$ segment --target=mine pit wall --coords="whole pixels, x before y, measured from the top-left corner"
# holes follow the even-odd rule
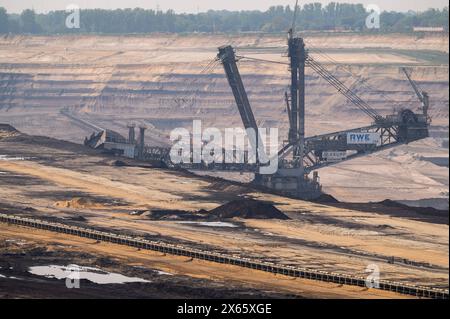
[[[151,119],[159,130],[167,134],[174,126],[158,120],[169,118],[179,120],[178,127],[184,127],[194,119],[203,119],[205,125],[221,128],[241,125],[232,95],[220,65],[210,73],[202,74],[202,68],[217,55],[217,46],[231,43],[247,55],[261,53],[261,49],[276,49],[273,58],[281,61],[286,40],[284,35],[205,35],[199,36],[153,35],[146,37],[98,37],[94,36],[28,37],[7,37],[0,40],[0,98],[0,114],[25,133],[38,134],[80,142],[80,137],[91,133],[60,117],[59,110],[68,109],[98,120],[105,118],[122,125],[120,133],[126,136],[126,126],[129,120]],[[432,97],[431,113],[437,124],[448,122],[448,65],[436,66],[401,55],[391,54],[398,65],[391,65],[388,58],[369,64],[355,64],[344,69],[328,64],[328,68],[346,83],[355,84],[358,93],[382,113],[391,113],[393,108],[407,105],[412,107],[420,105],[399,68],[403,61],[412,68],[414,78]],[[281,137],[287,134],[288,123],[285,111],[284,93],[290,80],[286,66],[240,61],[240,68],[254,112],[261,127],[279,127]],[[307,69],[306,79],[307,85],[307,136],[370,124],[370,119],[366,118],[318,76]],[[374,36],[376,35],[307,35],[308,43],[316,47],[350,52],[362,44],[376,48],[385,48],[387,42],[392,49],[433,50],[448,52],[448,39],[441,37],[418,38],[406,35]],[[362,79],[369,79],[367,84],[379,91],[367,90],[348,75],[349,70]],[[345,58],[351,63],[357,63],[371,52],[365,52]],[[174,102],[174,98],[195,97],[193,103]],[[46,114],[52,121],[51,128],[44,128],[46,121],[41,114]],[[385,100],[390,100],[403,101],[394,105]],[[20,120],[24,112],[28,114],[26,120]],[[345,120],[350,115],[354,123]],[[382,51],[376,58],[387,54]]]
[[[28,65],[26,70],[11,66],[4,66],[10,71],[0,70],[0,112],[24,112],[33,109],[51,113],[58,118],[58,112],[63,108],[84,114],[90,118],[114,115],[121,117],[123,135],[126,135],[126,125],[128,120],[151,117],[156,120],[167,117],[184,119],[188,122],[200,117],[204,120],[204,124],[218,127],[241,126],[231,93],[222,74],[203,76],[193,73],[188,75],[189,80],[184,76],[159,77],[157,81],[151,80],[156,74],[142,74],[140,69],[124,70],[119,66],[107,81],[83,79],[92,69],[77,69],[73,75],[67,74],[62,76],[56,72],[65,70],[52,69],[49,65],[47,70],[48,74],[36,76],[42,69]],[[362,124],[370,124],[370,119],[366,119],[345,100],[313,74],[309,74],[306,79],[307,83],[307,119],[307,135],[313,135],[325,131],[333,131],[350,128],[348,121],[332,122],[349,115]],[[287,133],[288,125],[283,107],[284,91],[289,80],[283,70],[273,70],[273,75],[255,74],[244,74],[243,76],[256,117],[264,128],[279,127],[281,137]],[[398,103],[394,106],[385,102],[387,93],[391,99],[401,101],[408,101],[407,106],[419,106],[404,80],[393,78],[382,79],[381,75],[374,77],[375,69],[354,67],[355,71],[372,78],[370,86],[380,88],[380,93],[368,93],[361,89],[357,92],[382,113],[390,113],[393,107],[400,107],[406,104]],[[427,80],[420,84],[432,96],[431,115],[435,120],[434,124],[443,124],[448,118],[448,82]],[[189,89],[196,92],[194,105],[181,105],[173,100],[177,97],[191,95],[184,92],[186,88],[186,81],[196,82]],[[66,136],[65,130],[55,130],[50,137],[70,139],[78,142],[79,136]],[[12,117],[12,124],[17,125],[19,129],[31,134],[36,133],[33,127],[27,127]],[[171,127],[167,127],[162,123],[156,121],[157,128],[168,134]],[[314,124],[315,119],[328,122],[329,128]],[[430,74],[442,75],[440,69],[429,69]],[[352,81],[347,74],[341,74],[344,81]],[[47,76],[61,79],[50,81],[43,79]],[[179,71],[183,71],[183,65],[179,65]],[[246,72],[259,72],[254,69]],[[19,74],[25,71],[29,74]],[[73,70],[72,66],[66,68]]]

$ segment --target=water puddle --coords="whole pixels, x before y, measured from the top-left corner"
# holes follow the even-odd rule
[[[51,266],[37,266],[29,268],[29,273],[50,278],[60,279],[73,278],[74,274],[76,274],[76,278],[83,280],[84,279],[100,285],[107,284],[143,283],[147,283],[150,281],[135,277],[128,277],[120,274],[107,272],[100,269],[88,267],[83,267],[75,265],[65,266],[49,265]]]
[[[174,274],[159,270],[155,269],[151,269],[151,271],[152,271],[158,275],[170,276],[174,276]],[[148,268],[140,266],[134,266],[134,268],[144,270],[149,270]]]
[[[23,246],[27,244],[28,243],[24,240],[8,239],[4,242],[9,243],[11,243],[19,246]]]
[[[12,276],[8,276],[0,274],[0,279],[3,279],[1,278],[6,279],[19,280],[23,280],[23,279]]]
[[[167,272],[156,270],[155,271],[158,275],[173,276],[173,274]]]
[[[8,155],[0,155],[0,161],[22,161],[28,159],[24,157],[12,157]]]
[[[238,226],[234,224],[226,222],[201,222],[187,221],[183,221],[181,222],[177,222],[181,224],[197,225],[211,227],[222,227],[237,228]]]

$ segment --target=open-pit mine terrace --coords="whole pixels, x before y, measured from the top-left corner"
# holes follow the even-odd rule
[[[230,44],[237,48],[238,54],[256,58],[287,62],[286,51],[286,35],[209,35],[205,34],[189,35],[156,34],[145,36],[3,36],[0,40],[0,119],[27,134],[47,136],[79,143],[92,133],[92,129],[68,118],[61,111],[71,112],[101,127],[115,130],[126,135],[126,125],[131,122],[148,125],[147,142],[151,145],[168,145],[170,131],[176,127],[190,128],[194,119],[203,120],[203,127],[242,127],[232,94],[220,65],[206,73],[202,72],[211,60],[215,58],[219,46]],[[382,114],[389,114],[397,107],[419,108],[420,104],[400,68],[407,67],[415,80],[430,96],[433,121],[430,139],[325,169],[319,171],[324,190],[340,200],[358,202],[380,201],[388,199],[405,201],[409,204],[448,209],[448,35],[402,35],[320,34],[303,34],[310,54]],[[289,83],[289,73],[286,65],[267,63],[243,59],[239,65],[259,127],[280,129],[280,137],[287,136],[288,121],[285,109],[284,93]],[[307,69],[306,80],[306,131],[308,136],[369,125],[371,120],[353,106],[311,70]]]

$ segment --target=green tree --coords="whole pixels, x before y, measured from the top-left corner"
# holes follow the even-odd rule
[[[131,9],[118,9],[114,10],[92,9],[82,10],[81,29],[69,29],[65,27],[65,20],[67,15],[65,11],[54,11],[43,14],[36,14],[31,10],[24,10],[21,15],[7,14],[5,9],[0,9],[0,33],[41,33],[54,34],[75,33],[122,34],[162,32],[287,32],[292,22],[293,7],[274,6],[265,11],[209,11],[197,14],[177,14],[173,10],[163,11],[159,10]],[[345,3],[331,2],[324,7],[319,3],[305,4],[299,8],[297,23],[297,30],[325,30],[342,29],[368,32],[365,26],[365,21],[367,13],[363,5]],[[439,26],[448,29],[448,7],[443,10],[431,9],[424,12],[383,12],[381,18],[381,32],[411,32],[413,26]]]
[[[22,13],[20,17],[22,30],[24,33],[28,33],[35,34],[40,32],[40,27],[36,22],[36,15],[34,11],[29,9],[25,9]]]
[[[8,33],[9,30],[8,25],[8,15],[6,10],[2,7],[0,7],[0,34]]]

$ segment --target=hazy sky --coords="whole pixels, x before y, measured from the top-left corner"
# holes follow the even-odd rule
[[[4,7],[11,13],[17,13],[26,8],[33,8],[38,12],[44,12],[63,9],[70,4],[76,4],[81,8],[105,8],[109,9],[120,8],[132,8],[139,7],[143,8],[154,9],[158,7],[162,10],[173,9],[177,12],[189,12],[206,11],[210,9],[249,10],[255,9],[264,10],[273,5],[295,5],[295,0],[224,0],[220,1],[212,0],[0,0],[0,6]],[[442,8],[448,5],[448,0],[342,0],[344,1],[335,0],[335,2],[360,3],[367,4],[377,4],[383,10],[394,10],[398,11],[417,10],[424,10],[431,7],[436,8]],[[331,0],[306,0],[299,3],[321,2],[325,4]]]

